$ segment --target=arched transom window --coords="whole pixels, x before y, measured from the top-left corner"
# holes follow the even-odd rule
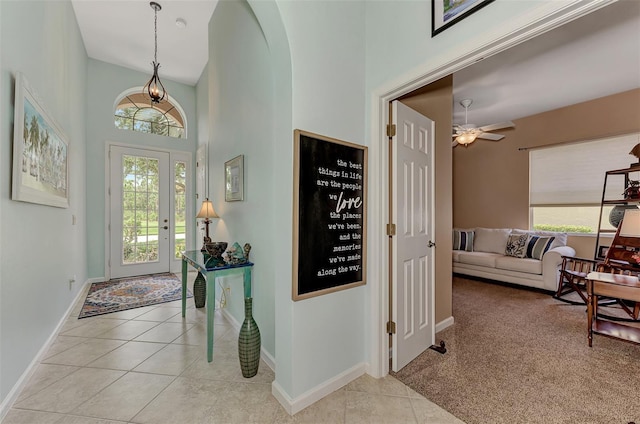
[[[148,97],[143,93],[138,91],[124,96],[117,104],[115,110],[115,125],[117,128],[177,138],[186,138],[186,124],[184,116],[179,105],[173,101],[173,99],[152,105]]]

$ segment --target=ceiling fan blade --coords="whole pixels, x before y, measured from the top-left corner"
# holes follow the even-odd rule
[[[489,133],[483,132],[476,136],[476,137],[493,141],[498,141],[505,137],[504,135],[499,134]]]
[[[510,121],[499,123],[498,123],[485,126],[479,128],[479,130],[486,132],[487,131],[491,131],[506,128],[510,128],[515,127],[514,123]]]

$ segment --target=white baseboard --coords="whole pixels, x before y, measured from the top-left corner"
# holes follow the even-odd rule
[[[44,354],[48,351],[68,317],[78,301],[86,295],[87,289],[90,284],[90,278],[85,282],[72,301],[55,328],[23,373],[4,399],[0,405],[0,423],[3,420],[16,400],[30,378],[34,373]]]
[[[333,392],[341,388],[366,373],[367,363],[361,363],[353,367],[315,387],[296,398],[292,399],[282,388],[278,383],[277,380],[272,383],[272,394],[281,404],[286,411],[291,415],[293,415]]]
[[[437,333],[449,327],[454,324],[454,320],[453,316],[451,316],[437,323],[435,327],[435,332]]]
[[[230,314],[226,308],[220,308],[220,311],[225,318],[230,322],[234,329],[238,331],[240,330],[241,323],[236,320],[234,316]]]
[[[89,278],[85,284],[99,283],[102,282],[106,281],[104,277],[95,277],[93,278]]]

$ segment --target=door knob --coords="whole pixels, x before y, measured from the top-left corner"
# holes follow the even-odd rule
[[[437,246],[436,245],[436,244],[430,240],[428,242],[428,246],[429,248]]]

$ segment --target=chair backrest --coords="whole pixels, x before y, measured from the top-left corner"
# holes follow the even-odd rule
[[[636,270],[630,269],[628,267],[621,265],[616,265],[609,262],[607,263],[598,263],[596,267],[596,272],[601,272],[613,274],[619,274],[623,275],[636,276],[636,277],[640,276],[640,269]]]
[[[571,271],[575,273],[580,273],[587,274],[593,270],[596,263],[595,261],[588,259],[578,258],[574,257],[564,256],[563,259],[562,268],[560,269],[567,271]]]

